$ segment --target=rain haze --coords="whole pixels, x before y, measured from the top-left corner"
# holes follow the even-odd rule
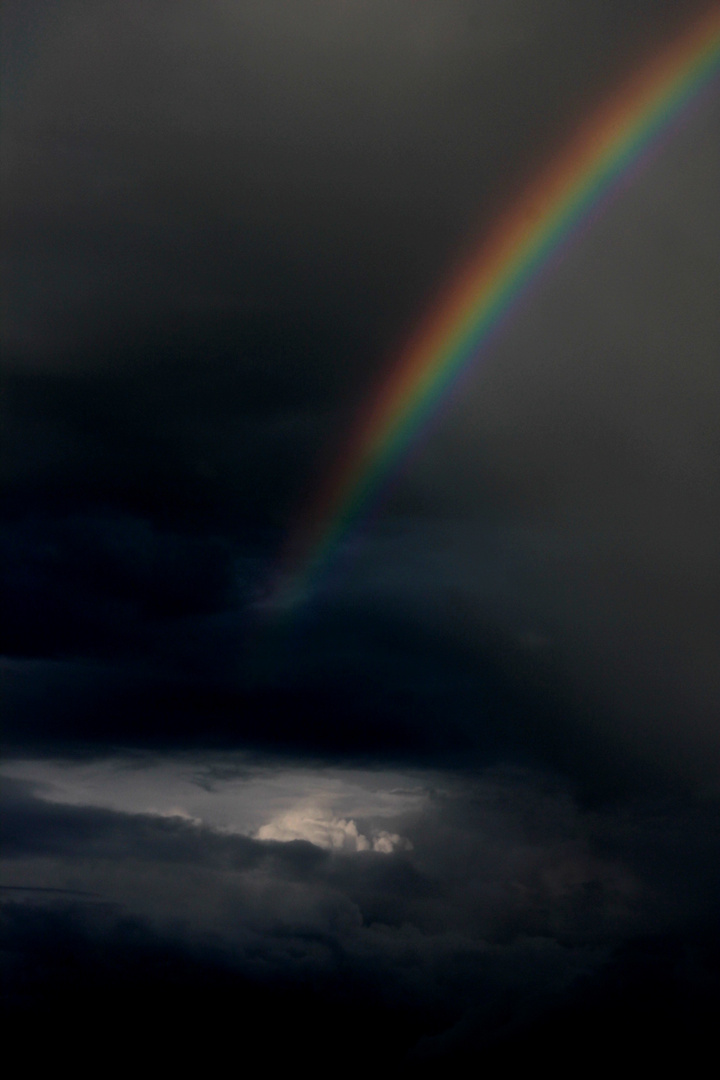
[[[547,1066],[567,1076],[588,1064],[649,1068],[657,1058],[692,1074],[710,1047],[720,1001],[720,347],[720,90],[717,77],[690,101],[567,246],[548,262],[389,475],[369,514],[339,537],[301,606],[279,619],[269,603],[285,550],[405,343],[495,224],[617,89],[716,8],[698,0],[110,0],[7,0],[2,9],[3,381],[1,926],[4,1006],[20,1039],[43,1037],[38,1054],[92,1068],[91,1030],[136,1064],[201,1068],[232,1055],[279,1068],[306,1063],[317,1072],[454,1068]]]

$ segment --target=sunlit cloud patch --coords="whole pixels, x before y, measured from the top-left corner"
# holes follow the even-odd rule
[[[413,848],[411,841],[388,826],[397,817],[421,810],[428,800],[428,783],[438,778],[384,770],[362,770],[262,764],[236,754],[190,761],[184,757],[155,759],[111,758],[86,763],[39,760],[8,761],[1,772],[5,777],[30,782],[38,798],[53,803],[181,819],[210,829],[281,842],[304,840],[324,849],[351,853],[369,851],[388,854]]]

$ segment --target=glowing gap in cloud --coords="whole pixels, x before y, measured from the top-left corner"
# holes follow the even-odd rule
[[[297,840],[304,840],[325,849],[348,852],[372,851],[387,854],[391,854],[399,850],[410,850],[413,846],[409,840],[386,830],[373,831],[369,837],[359,832],[355,820],[337,817],[315,805],[305,805],[281,815],[258,829],[255,835],[256,839],[286,842]]]

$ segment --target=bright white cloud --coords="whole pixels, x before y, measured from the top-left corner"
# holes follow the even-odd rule
[[[411,842],[397,834],[383,830],[372,832],[369,837],[359,832],[354,820],[337,817],[317,806],[307,805],[297,808],[260,827],[256,834],[257,839],[279,841],[306,840],[322,848],[350,852],[373,851],[390,854],[398,850],[408,850],[412,848]]]

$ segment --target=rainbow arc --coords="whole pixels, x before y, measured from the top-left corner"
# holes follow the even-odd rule
[[[322,572],[329,565],[343,537],[359,526],[377,501],[384,486],[463,373],[480,358],[487,343],[557,253],[570,243],[590,217],[599,212],[627,175],[669,133],[688,108],[720,73],[720,7],[715,7],[660,54],[647,63],[588,119],[561,155],[538,178],[502,218],[428,314],[361,414],[343,452],[289,539],[270,604],[277,609],[291,610],[307,599]]]

